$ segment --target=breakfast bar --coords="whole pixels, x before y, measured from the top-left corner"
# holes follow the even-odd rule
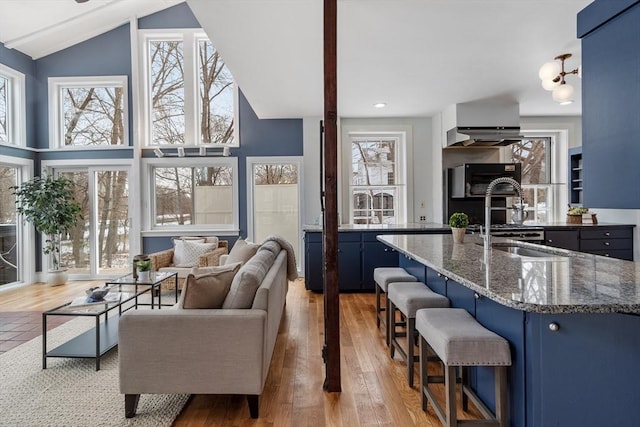
[[[513,362],[509,374],[510,426],[636,426],[636,407],[640,399],[640,316],[640,267],[633,262],[504,239],[495,239],[487,249],[478,235],[467,235],[464,244],[454,244],[451,235],[433,235],[380,235],[378,240],[399,252],[399,265],[437,292],[447,296],[453,307],[464,308],[481,324],[509,341]],[[474,368],[471,385],[490,408],[494,407],[493,374],[489,368]]]

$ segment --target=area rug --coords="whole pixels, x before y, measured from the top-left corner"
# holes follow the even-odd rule
[[[44,426],[77,427],[94,426],[170,426],[188,399],[188,395],[141,395],[136,416],[131,419],[124,418],[124,397],[119,391],[119,378],[117,346],[101,358],[101,371],[95,371],[95,360],[88,359],[48,358],[46,371],[42,369],[42,341],[41,336],[0,355],[0,426]],[[76,318],[48,332],[48,349],[51,349],[95,325],[92,318]]]

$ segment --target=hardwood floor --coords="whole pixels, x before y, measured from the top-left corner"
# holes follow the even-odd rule
[[[173,425],[178,427],[235,426],[441,426],[430,407],[428,414],[422,411],[418,389],[419,380],[416,373],[416,384],[412,390],[407,384],[405,363],[398,359],[390,359],[383,334],[375,328],[375,294],[340,294],[341,332],[341,359],[342,393],[323,392],[324,368],[321,357],[323,341],[323,296],[306,291],[302,279],[291,284],[284,317],[280,329],[264,391],[260,399],[260,419],[254,420],[249,417],[247,402],[243,396],[221,395],[193,395]],[[43,311],[65,302],[98,282],[75,282],[59,287],[50,287],[46,285],[36,285],[0,292],[0,312],[21,311]],[[460,418],[474,418],[460,412]]]

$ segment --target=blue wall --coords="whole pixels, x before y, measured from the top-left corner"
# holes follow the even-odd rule
[[[27,127],[31,131],[30,146],[44,149],[49,148],[48,100],[48,77],[76,76],[127,75],[129,80],[129,142],[133,146],[132,131],[134,126],[132,110],[130,28],[127,24],[99,36],[34,61],[24,55],[0,47],[0,61],[30,76],[27,82],[27,93],[32,95]],[[239,127],[240,149],[232,149],[232,155],[238,157],[240,236],[247,236],[247,195],[246,156],[301,156],[303,152],[302,119],[277,119],[261,120],[257,116],[241,91],[239,97]],[[157,13],[138,20],[139,29],[170,28],[200,28],[199,23],[185,2]],[[73,151],[47,151],[36,154],[37,160],[93,158],[124,158],[132,156],[133,150],[77,150]],[[169,237],[144,237],[143,242],[143,251],[151,252],[172,247]],[[226,236],[221,237],[232,244],[237,238]],[[9,149],[12,156],[26,151]],[[5,51],[11,54],[10,61],[5,59]],[[15,62],[20,66],[12,66]]]

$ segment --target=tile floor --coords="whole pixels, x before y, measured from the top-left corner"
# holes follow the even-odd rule
[[[0,355],[21,344],[41,335],[42,331],[42,313],[35,311],[29,311],[25,312],[0,312]],[[47,329],[50,330],[72,319],[72,317],[52,316],[47,321]]]

